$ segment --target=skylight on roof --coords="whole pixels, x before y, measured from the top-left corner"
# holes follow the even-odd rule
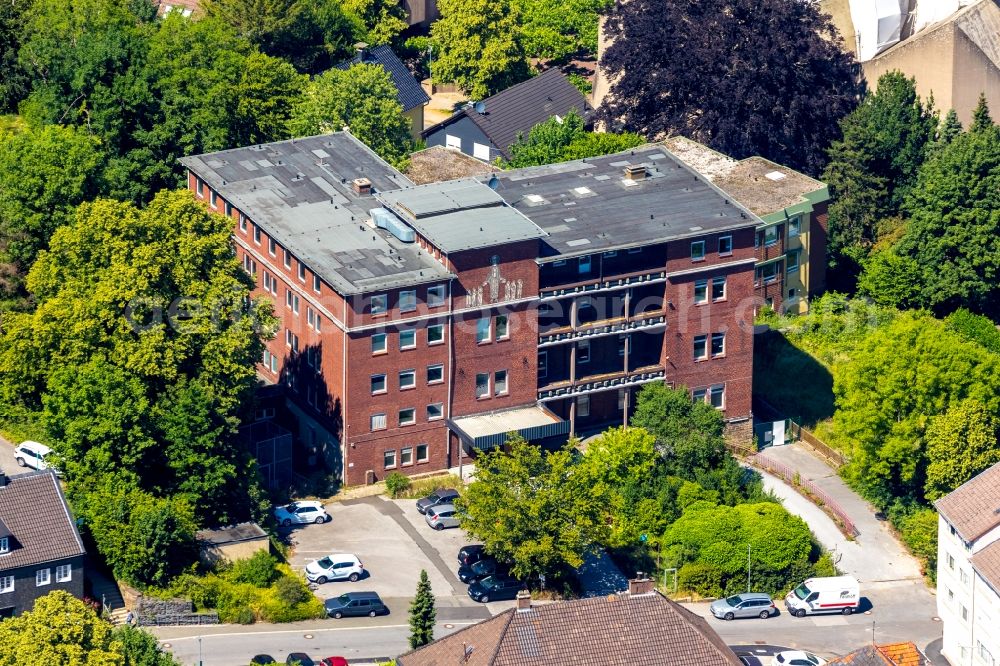
[[[779,181],[785,179],[786,175],[784,173],[775,170],[765,174],[765,177],[773,181]]]
[[[540,195],[536,194],[528,194],[525,198],[532,203],[540,203],[544,202],[544,198]]]
[[[593,194],[593,191],[589,188],[584,186],[573,188],[576,195],[583,196]]]

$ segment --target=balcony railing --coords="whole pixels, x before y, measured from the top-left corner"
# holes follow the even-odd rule
[[[651,365],[634,369],[627,372],[621,371],[590,376],[572,382],[567,380],[551,383],[539,388],[538,399],[544,401],[604,390],[649,382],[663,379],[665,375],[663,365]]]
[[[544,301],[572,295],[607,290],[619,289],[636,285],[662,282],[666,281],[666,270],[657,270],[627,275],[610,277],[599,281],[573,284],[540,290],[540,299]]]
[[[666,326],[666,320],[665,309],[637,314],[630,318],[620,317],[592,322],[581,325],[575,330],[570,326],[563,326],[539,333],[538,347],[545,347],[581,338],[586,338],[625,333],[640,330],[648,330]]]

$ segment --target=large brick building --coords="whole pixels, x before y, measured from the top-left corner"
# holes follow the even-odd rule
[[[287,408],[297,422],[297,437],[311,456],[321,457],[350,484],[371,482],[394,470],[417,473],[458,465],[460,446],[466,454],[500,443],[508,431],[519,431],[535,442],[622,422],[633,404],[636,390],[649,381],[688,386],[693,398],[715,404],[737,436],[750,438],[753,308],[756,227],[763,222],[657,144],[621,154],[416,186],[350,135],[339,133],[185,158],[190,187],[212,209],[233,219],[237,256],[257,281],[257,294],[273,299],[282,328],[268,345],[258,372],[265,381],[285,385]]]

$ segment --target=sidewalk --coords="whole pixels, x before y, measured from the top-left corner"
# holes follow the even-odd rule
[[[782,497],[788,509],[806,520],[822,544],[840,558],[838,568],[863,582],[874,583],[910,580],[923,582],[918,562],[893,535],[887,522],[875,518],[875,509],[848,487],[832,468],[814,455],[801,442],[786,446],[769,447],[765,452],[768,457],[797,471],[803,479],[811,481],[840,505],[854,523],[860,534],[853,543],[843,537],[831,519],[814,505],[784,483],[773,477],[765,478],[765,487]]]

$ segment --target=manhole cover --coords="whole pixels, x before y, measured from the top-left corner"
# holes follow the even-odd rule
[[[311,634],[305,634],[303,637],[306,639],[312,639],[315,637]]]
[[[455,628],[454,627],[454,625],[452,624],[446,624],[443,626],[447,629]]]
[[[864,614],[867,615],[871,615],[871,611],[869,610],[870,611],[865,611]]]
[[[170,643],[163,643],[162,646],[164,648],[169,649],[172,647]]]

